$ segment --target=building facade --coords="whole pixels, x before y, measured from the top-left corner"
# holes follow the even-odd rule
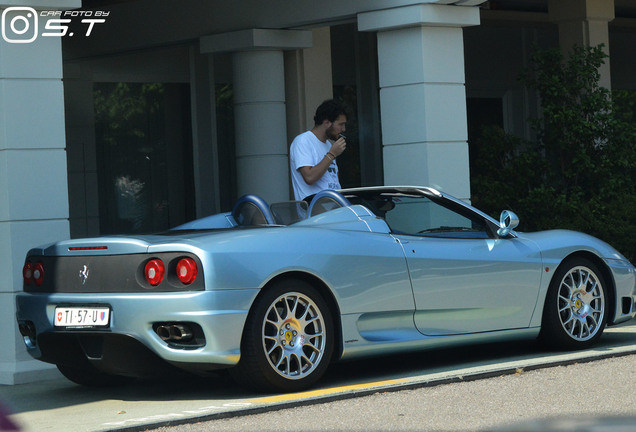
[[[55,369],[27,357],[15,321],[15,293],[22,289],[21,271],[25,254],[31,247],[67,238],[163,230],[192,219],[227,210],[236,197],[253,192],[272,202],[290,199],[288,148],[295,135],[312,127],[315,107],[326,98],[344,99],[354,113],[348,124],[348,151],[339,159],[343,186],[390,184],[432,185],[465,200],[471,199],[469,130],[491,121],[520,136],[531,137],[527,119],[537,115],[540,102],[516,80],[535,46],[545,47],[604,44],[611,59],[601,70],[603,86],[636,91],[636,6],[629,0],[393,0],[294,2],[245,0],[238,1],[96,0],[0,0],[3,33],[0,42],[0,328],[0,384],[13,384],[56,376]]]

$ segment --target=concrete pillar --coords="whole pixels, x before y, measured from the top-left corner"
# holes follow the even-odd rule
[[[311,46],[311,32],[303,31],[266,30],[255,29],[205,37],[201,39],[201,53],[209,53],[232,50],[237,179],[238,196],[248,193],[257,194],[269,202],[289,200],[289,171],[285,101],[284,61],[283,50],[290,49],[307,48]]]
[[[362,31],[377,31],[379,77],[384,167],[384,180],[386,185],[425,185],[437,187],[463,199],[469,199],[470,193],[463,41],[462,27],[479,24],[479,9],[475,7],[422,4],[360,14],[358,18],[358,28]]]
[[[268,201],[280,201],[288,199],[288,182],[289,174],[287,148],[284,79],[284,63],[282,50],[257,50],[234,52],[233,59],[234,109],[236,145],[237,181],[238,195],[253,193],[261,196]]]
[[[564,53],[570,52],[573,46],[596,46],[603,43],[606,54],[610,54],[608,23],[615,18],[614,5],[614,0],[548,0],[550,20],[558,24],[559,34],[559,44]],[[610,62],[608,58],[606,62],[599,70],[601,76],[600,85],[611,90]]]
[[[32,359],[26,352],[15,319],[15,293],[22,290],[22,268],[26,253],[31,247],[69,237],[67,170],[64,115],[64,96],[62,78],[62,54],[60,37],[43,37],[46,18],[40,18],[38,12],[28,6],[30,2],[14,2],[9,5],[0,3],[3,33],[0,41],[0,329],[0,384],[14,384],[43,379],[59,375],[52,366]],[[37,2],[45,10],[81,7],[80,0],[58,0],[45,3]]]

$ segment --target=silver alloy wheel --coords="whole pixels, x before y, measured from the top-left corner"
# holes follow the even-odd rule
[[[603,287],[599,279],[592,270],[584,266],[577,266],[570,269],[560,282],[557,299],[558,305],[558,312],[561,324],[568,335],[576,341],[586,341],[594,337],[601,328],[605,312],[605,300]]]
[[[270,365],[278,374],[288,379],[297,380],[308,376],[315,370],[322,360],[326,347],[325,321],[321,312],[314,301],[306,295],[296,292],[289,292],[277,298],[268,308],[262,327],[262,341],[265,354]]]

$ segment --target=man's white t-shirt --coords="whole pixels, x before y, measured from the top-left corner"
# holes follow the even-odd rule
[[[290,148],[290,162],[292,183],[296,200],[301,200],[308,196],[319,192],[326,189],[336,190],[341,189],[338,177],[338,167],[335,160],[332,161],[327,171],[317,182],[312,185],[307,184],[298,169],[305,166],[313,167],[318,164],[325,156],[327,152],[331,149],[331,145],[329,141],[324,143],[317,138],[312,131],[307,131],[297,136],[293,141]]]

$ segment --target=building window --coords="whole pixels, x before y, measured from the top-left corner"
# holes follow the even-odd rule
[[[355,23],[332,26],[330,31],[331,39],[333,90],[333,96],[347,104],[352,112],[347,122],[347,149],[338,159],[340,182],[343,188],[383,184],[383,169],[380,124],[380,112],[377,55],[377,39],[375,33],[358,32]]]
[[[194,185],[192,169],[192,147],[189,90],[189,86],[180,84],[142,83],[95,83],[94,89],[100,218],[100,233],[105,234],[151,233],[167,229],[194,218]]]

